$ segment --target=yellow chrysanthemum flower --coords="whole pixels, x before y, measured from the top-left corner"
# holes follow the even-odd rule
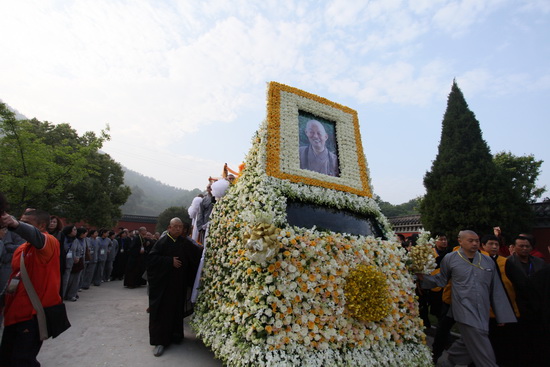
[[[388,286],[384,274],[375,267],[362,264],[350,271],[346,279],[346,283],[344,287],[344,293],[346,300],[347,309],[351,316],[359,320],[368,322],[381,320],[389,314],[391,307],[388,298]]]

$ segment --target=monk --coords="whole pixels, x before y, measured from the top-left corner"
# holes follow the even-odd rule
[[[195,245],[187,238],[187,231],[188,225],[183,223],[177,216],[171,220],[166,234],[160,237],[147,257],[147,274],[149,285],[149,324],[150,344],[155,346],[153,352],[156,357],[161,356],[167,346],[173,343],[179,343],[183,340],[184,334],[183,318],[189,314],[190,308],[187,303],[202,253],[202,248]]]

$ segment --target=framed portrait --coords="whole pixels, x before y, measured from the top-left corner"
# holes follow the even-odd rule
[[[299,110],[298,118],[299,122],[299,150],[300,168],[305,169],[335,177],[339,177],[339,164],[336,140],[335,123],[324,118],[315,115],[311,113]]]
[[[358,195],[372,197],[367,169],[361,141],[357,112],[349,108],[301,90],[275,82],[270,82],[268,94],[268,122],[267,162],[266,166],[267,174],[281,179],[353,193]]]

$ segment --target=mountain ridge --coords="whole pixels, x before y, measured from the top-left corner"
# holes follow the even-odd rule
[[[127,168],[121,164],[122,169],[124,172],[124,183],[132,189],[132,193],[125,204],[121,207],[123,214],[157,216],[166,209],[173,206],[188,208],[193,200],[202,191],[197,188],[190,190],[182,189],[163,183],[156,179]]]

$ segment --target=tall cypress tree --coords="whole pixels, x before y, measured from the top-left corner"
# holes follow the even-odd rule
[[[492,233],[492,226],[502,226],[499,212],[503,210],[502,202],[506,189],[498,179],[498,172],[487,144],[483,139],[480,125],[473,112],[469,109],[465,99],[456,82],[454,80],[442,124],[442,133],[437,155],[429,172],[424,176],[424,182],[427,192],[420,206],[422,222],[425,228],[432,232],[443,232],[452,240],[456,239],[459,231],[463,229],[471,229],[480,234]]]

